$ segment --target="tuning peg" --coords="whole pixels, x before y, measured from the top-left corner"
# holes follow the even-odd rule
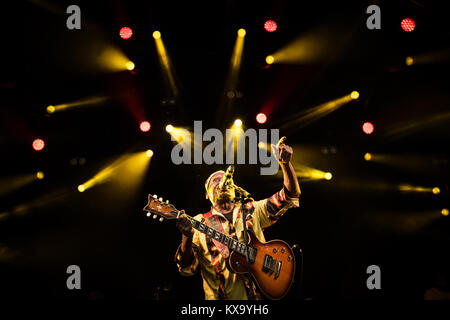
[[[157,195],[155,195],[157,194],[153,195],[153,198],[157,199]]]
[[[161,196],[159,199],[160,202],[163,202],[163,198]]]
[[[155,214],[154,216],[153,214],[153,219],[157,219],[158,216]]]
[[[169,200],[166,200],[166,204],[169,204]]]
[[[148,216],[146,217],[148,217],[152,216],[151,215],[150,211],[149,213],[148,211],[146,215]]]
[[[162,217],[158,220],[161,222],[165,219]]]

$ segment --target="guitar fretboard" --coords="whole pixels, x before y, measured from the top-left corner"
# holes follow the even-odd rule
[[[234,239],[222,233],[221,232],[210,227],[205,224],[193,219],[192,221],[193,227],[208,236],[214,239],[227,246],[230,250],[235,251],[245,256],[246,254],[245,249],[245,245]],[[256,249],[252,247],[249,247],[249,252],[250,260],[252,261],[256,255]]]

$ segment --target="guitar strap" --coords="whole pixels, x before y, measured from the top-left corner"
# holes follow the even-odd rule
[[[205,220],[205,224],[210,227],[221,232],[221,233],[225,234],[225,233],[219,218],[217,215],[213,215],[211,211],[207,212],[209,213],[204,214]],[[230,253],[229,254],[229,250],[227,246],[214,239],[211,239],[219,251],[223,258],[228,258]]]

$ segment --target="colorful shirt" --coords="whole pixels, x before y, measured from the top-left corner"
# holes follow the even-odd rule
[[[247,277],[230,271],[226,266],[226,259],[229,255],[229,250],[226,246],[198,231],[194,229],[192,241],[193,260],[190,265],[182,267],[181,263],[182,259],[181,244],[178,248],[175,257],[179,272],[185,276],[191,276],[200,268],[206,300],[228,299],[231,300],[246,300],[251,289],[259,298],[254,286],[250,288]],[[263,230],[273,224],[290,208],[299,206],[299,199],[288,197],[283,189],[267,199],[247,203],[244,211],[251,215],[247,220],[247,228],[252,229],[259,241],[266,242],[264,237]],[[240,203],[236,203],[233,212],[232,224],[225,218],[223,214],[213,209],[205,214],[198,214],[194,218],[226,234],[244,243],[242,216],[241,207]]]

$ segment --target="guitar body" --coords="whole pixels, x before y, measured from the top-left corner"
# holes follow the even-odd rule
[[[262,292],[269,298],[275,300],[283,298],[289,290],[294,280],[295,268],[295,256],[290,246],[285,242],[281,240],[274,240],[264,243],[260,242],[252,231],[248,229],[249,241],[249,247],[254,247],[257,251],[256,256],[253,262],[250,266],[250,271],[256,283]],[[228,261],[228,265],[231,270],[236,273],[248,273],[247,261],[245,256],[235,251],[230,253]]]

